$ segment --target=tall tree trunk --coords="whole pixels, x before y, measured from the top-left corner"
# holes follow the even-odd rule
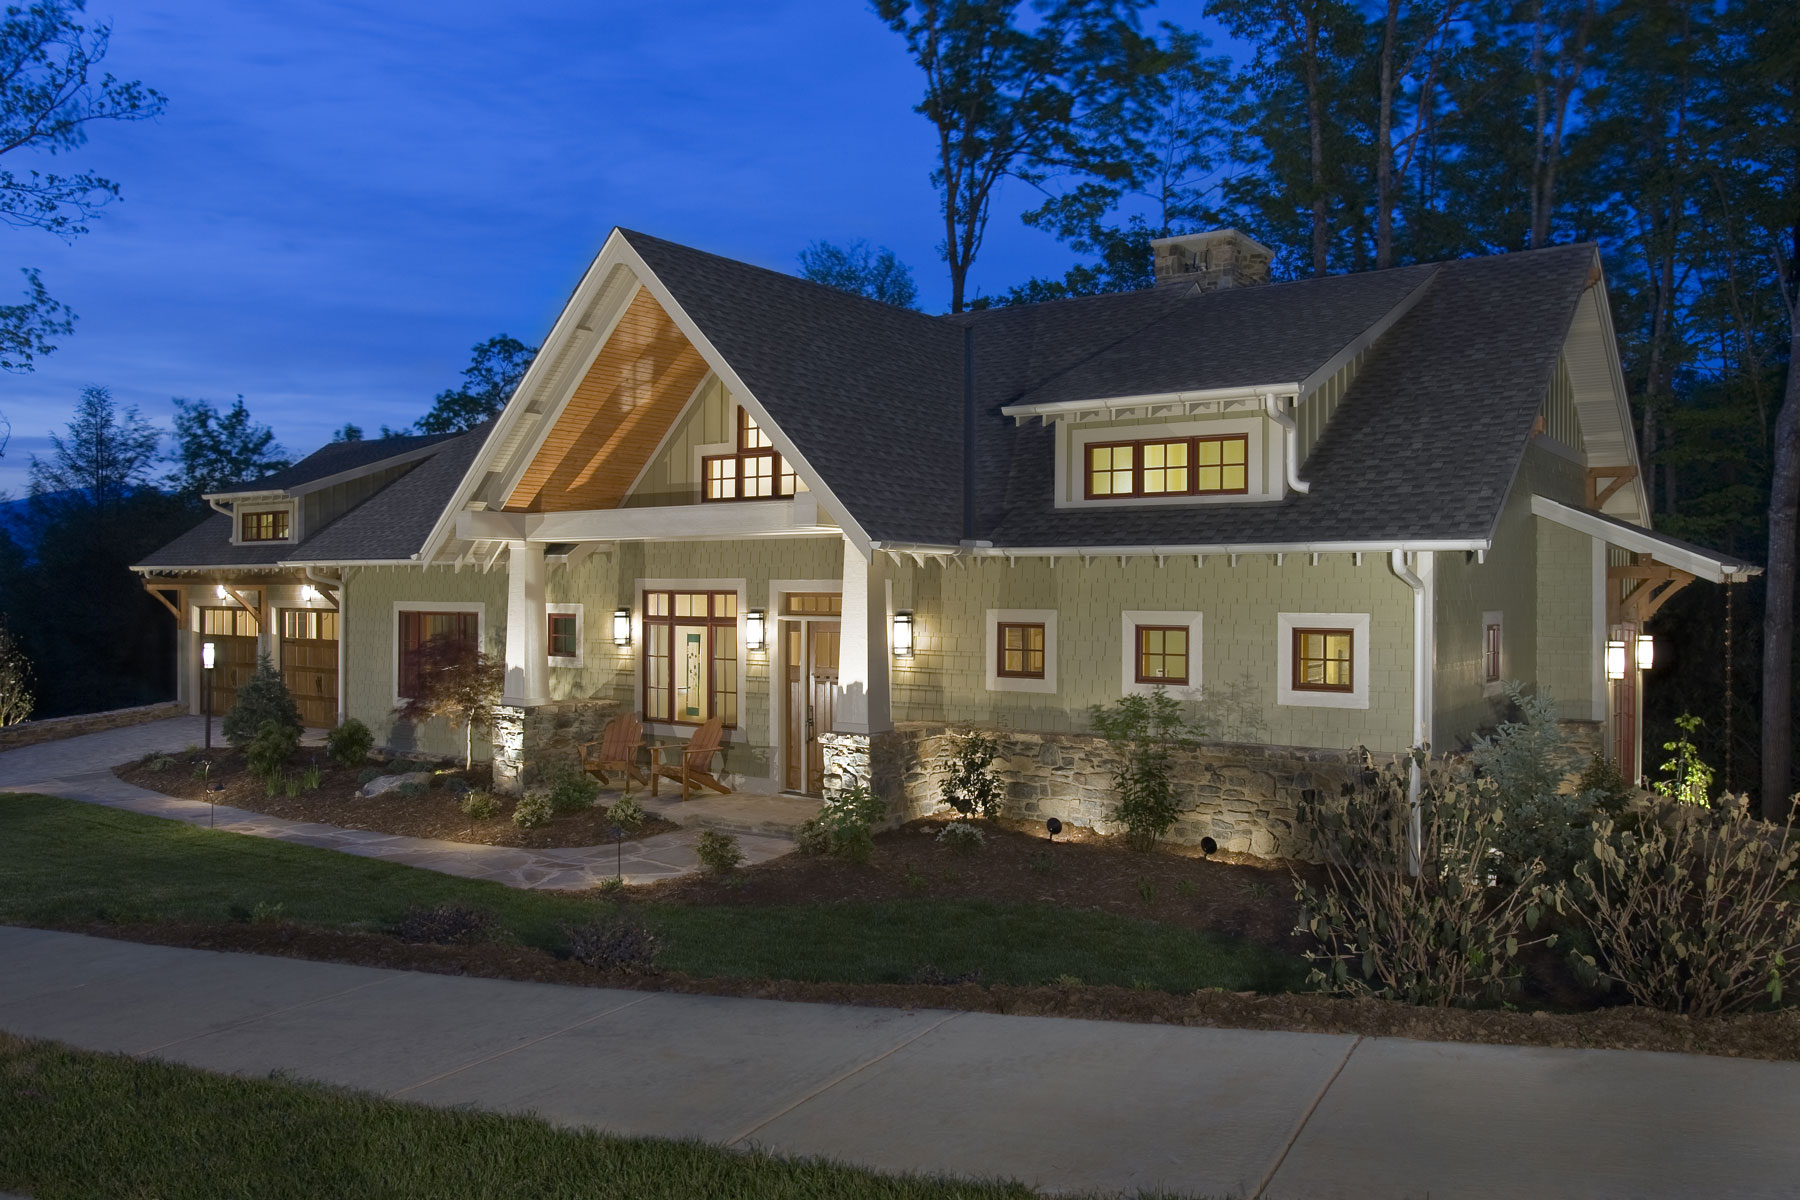
[[[1395,82],[1394,64],[1401,0],[1387,0],[1380,66],[1378,128],[1376,140],[1377,224],[1376,269],[1390,268],[1393,259],[1392,184],[1393,157],[1392,134]]]
[[[1784,298],[1789,301],[1790,353],[1785,398],[1776,419],[1769,515],[1769,545],[1766,570],[1767,599],[1765,608],[1762,698],[1762,809],[1765,819],[1784,822],[1791,816],[1792,656],[1796,569],[1796,524],[1800,498],[1800,308],[1795,305],[1785,270],[1781,281]]]
[[[1325,187],[1324,110],[1319,65],[1319,48],[1322,0],[1310,0],[1306,7],[1303,46],[1310,152],[1312,198],[1311,239],[1314,276],[1325,276],[1328,270],[1329,233]]]

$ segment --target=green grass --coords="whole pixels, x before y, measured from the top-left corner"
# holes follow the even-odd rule
[[[223,832],[52,797],[0,795],[0,922],[45,925],[173,920],[224,921],[262,905],[278,904],[287,919],[329,926],[379,930],[414,906],[453,902],[494,911],[505,931],[522,943],[556,952],[564,944],[563,928],[611,911],[614,902],[525,891],[310,847]],[[664,937],[663,967],[699,975],[857,983],[909,981],[926,965],[953,977],[979,971],[982,982],[1031,985],[1073,976],[1082,981],[1185,992],[1207,987],[1270,991],[1298,987],[1305,971],[1299,960],[1242,940],[1146,920],[1044,904],[919,898],[914,900],[758,907],[631,904]]]
[[[0,1107],[7,1134],[0,1138],[0,1190],[24,1191],[38,1200],[95,1196],[297,1200],[319,1197],[546,1198],[631,1197],[637,1200],[756,1197],[777,1200],[998,1200],[1038,1194],[1018,1183],[960,1182],[880,1174],[827,1162],[736,1153],[696,1143],[624,1138],[558,1128],[536,1118],[429,1108],[309,1083],[226,1077],[166,1063],[80,1051],[0,1034]]]

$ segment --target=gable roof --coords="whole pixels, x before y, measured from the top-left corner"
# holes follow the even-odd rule
[[[214,497],[220,497],[288,491],[338,475],[376,468],[391,459],[402,457],[459,435],[452,433],[398,436],[329,443],[292,465],[256,479],[232,485],[207,494]]]

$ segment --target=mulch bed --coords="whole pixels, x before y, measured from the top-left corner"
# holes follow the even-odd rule
[[[598,805],[585,811],[553,816],[547,824],[523,830],[511,821],[515,800],[501,795],[499,815],[487,821],[473,822],[459,810],[460,794],[445,786],[447,780],[460,779],[477,789],[491,787],[491,771],[485,763],[464,771],[459,763],[436,763],[432,789],[419,796],[404,796],[394,792],[367,799],[357,796],[365,768],[334,767],[322,753],[307,747],[292,762],[289,773],[296,775],[316,764],[322,775],[320,788],[289,797],[283,790],[269,796],[266,783],[249,772],[243,753],[225,748],[210,754],[211,770],[203,779],[193,766],[200,756],[176,755],[172,766],[156,772],[144,760],[116,768],[115,774],[126,782],[175,797],[214,802],[274,817],[405,836],[530,849],[549,849],[610,844],[613,839],[606,809]],[[680,828],[675,824],[652,815],[632,837],[640,838]]]
[[[1026,987],[973,984],[843,984],[703,978],[677,973],[630,975],[602,972],[539,950],[507,945],[441,946],[403,943],[387,935],[283,924],[169,924],[71,926],[71,931],[131,941],[460,975],[604,987],[914,1009],[928,1008],[1146,1023],[1355,1035],[1484,1044],[1680,1052],[1781,1061],[1800,1061],[1800,1011],[1788,1010],[1697,1020],[1637,1007],[1621,1006],[1580,1013],[1431,1009],[1372,999],[1350,1000],[1310,994],[1261,995],[1207,990],[1188,995],[1092,985]]]

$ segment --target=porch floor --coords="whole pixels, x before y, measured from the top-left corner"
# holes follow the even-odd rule
[[[686,802],[681,801],[679,785],[664,781],[660,794],[652,798],[647,789],[634,786],[632,793],[646,811],[685,827],[708,828],[731,833],[793,838],[802,822],[818,814],[822,802],[815,798],[797,795],[739,792],[723,795],[704,790],[694,792]],[[615,788],[602,791],[601,803],[608,804],[619,794]]]

